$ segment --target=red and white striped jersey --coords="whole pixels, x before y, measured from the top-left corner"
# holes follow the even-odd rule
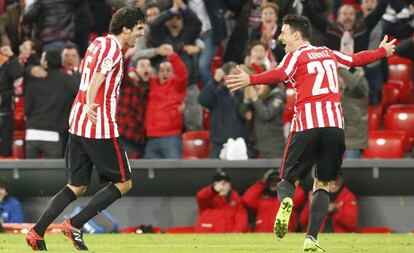
[[[375,50],[365,51],[355,54],[349,55],[323,47],[317,47],[307,44],[301,46],[296,50],[287,54],[276,69],[257,75],[251,76],[250,80],[252,84],[274,84],[282,81],[291,82],[296,94],[295,111],[291,126],[291,132],[298,132],[314,128],[333,127],[344,128],[344,121],[341,104],[341,89],[338,79],[338,75],[337,71],[338,67],[349,67],[365,65],[383,57],[387,54],[383,48]]]
[[[104,37],[99,37],[92,42],[88,48],[81,65],[80,71],[81,79],[78,93],[72,107],[69,120],[69,132],[76,135],[88,138],[103,139],[115,138],[119,136],[117,124],[115,118],[120,85],[123,75],[123,57],[121,45],[113,35],[109,35]],[[99,88],[94,102],[98,104],[97,113],[97,125],[93,124],[87,117],[87,101],[86,93],[92,77],[95,73],[100,73],[106,76],[105,80]]]

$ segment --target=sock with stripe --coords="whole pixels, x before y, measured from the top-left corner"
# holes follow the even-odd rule
[[[70,203],[76,200],[76,196],[72,190],[66,186],[48,201],[48,205],[33,228],[35,232],[41,236],[44,236],[45,232],[47,228],[59,215]]]
[[[70,219],[71,225],[79,229],[81,229],[85,223],[94,217],[100,212],[105,209],[118,199],[121,198],[121,193],[117,187],[113,184],[111,182],[108,186],[102,189],[94,195],[88,204],[76,215]]]

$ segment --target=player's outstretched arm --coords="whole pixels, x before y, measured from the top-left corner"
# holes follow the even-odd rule
[[[372,50],[367,50],[359,52],[355,54],[350,55],[337,51],[333,51],[334,54],[339,64],[349,67],[364,66],[379,60],[384,57],[388,57],[393,55],[395,50],[395,39],[388,42],[388,37],[386,34],[381,42],[378,49]]]
[[[238,66],[239,74],[233,75],[228,75],[226,78],[225,84],[231,92],[233,92],[246,87],[250,85],[264,84],[269,85],[276,84],[287,79],[286,73],[284,69],[279,67],[275,69],[266,71],[260,74],[254,75],[249,75]]]

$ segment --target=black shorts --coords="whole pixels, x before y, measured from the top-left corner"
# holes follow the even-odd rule
[[[282,179],[287,179],[293,182],[297,179],[304,179],[315,164],[315,177],[321,181],[331,181],[336,179],[341,167],[343,155],[345,150],[345,142],[344,131],[339,128],[330,127],[326,128],[317,128],[308,130],[301,132],[295,132],[291,133],[286,147],[284,157],[282,162],[280,175]]]
[[[124,146],[117,138],[109,139],[93,139],[81,137],[76,135],[70,134],[68,143],[65,154],[65,158],[69,183],[74,186],[86,186],[90,183],[93,166],[94,164],[101,182],[108,182],[117,183],[127,181],[131,179],[131,170]]]

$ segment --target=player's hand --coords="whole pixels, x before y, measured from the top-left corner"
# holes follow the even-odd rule
[[[47,76],[47,72],[41,67],[39,66],[35,66],[31,68],[30,73],[33,77],[40,78],[45,78]]]
[[[97,114],[96,110],[99,106],[99,104],[93,103],[88,106],[88,108],[87,115],[89,120],[94,124],[98,123],[97,122]]]
[[[231,75],[227,75],[225,83],[226,85],[231,92],[234,92],[238,90],[246,87],[250,85],[250,79],[249,75],[238,66],[237,67],[239,74]]]
[[[389,36],[385,35],[379,46],[379,48],[383,47],[386,51],[386,56],[388,57],[393,55],[395,50],[395,45],[396,39],[390,40],[392,41],[386,42],[388,41],[388,37]]]

